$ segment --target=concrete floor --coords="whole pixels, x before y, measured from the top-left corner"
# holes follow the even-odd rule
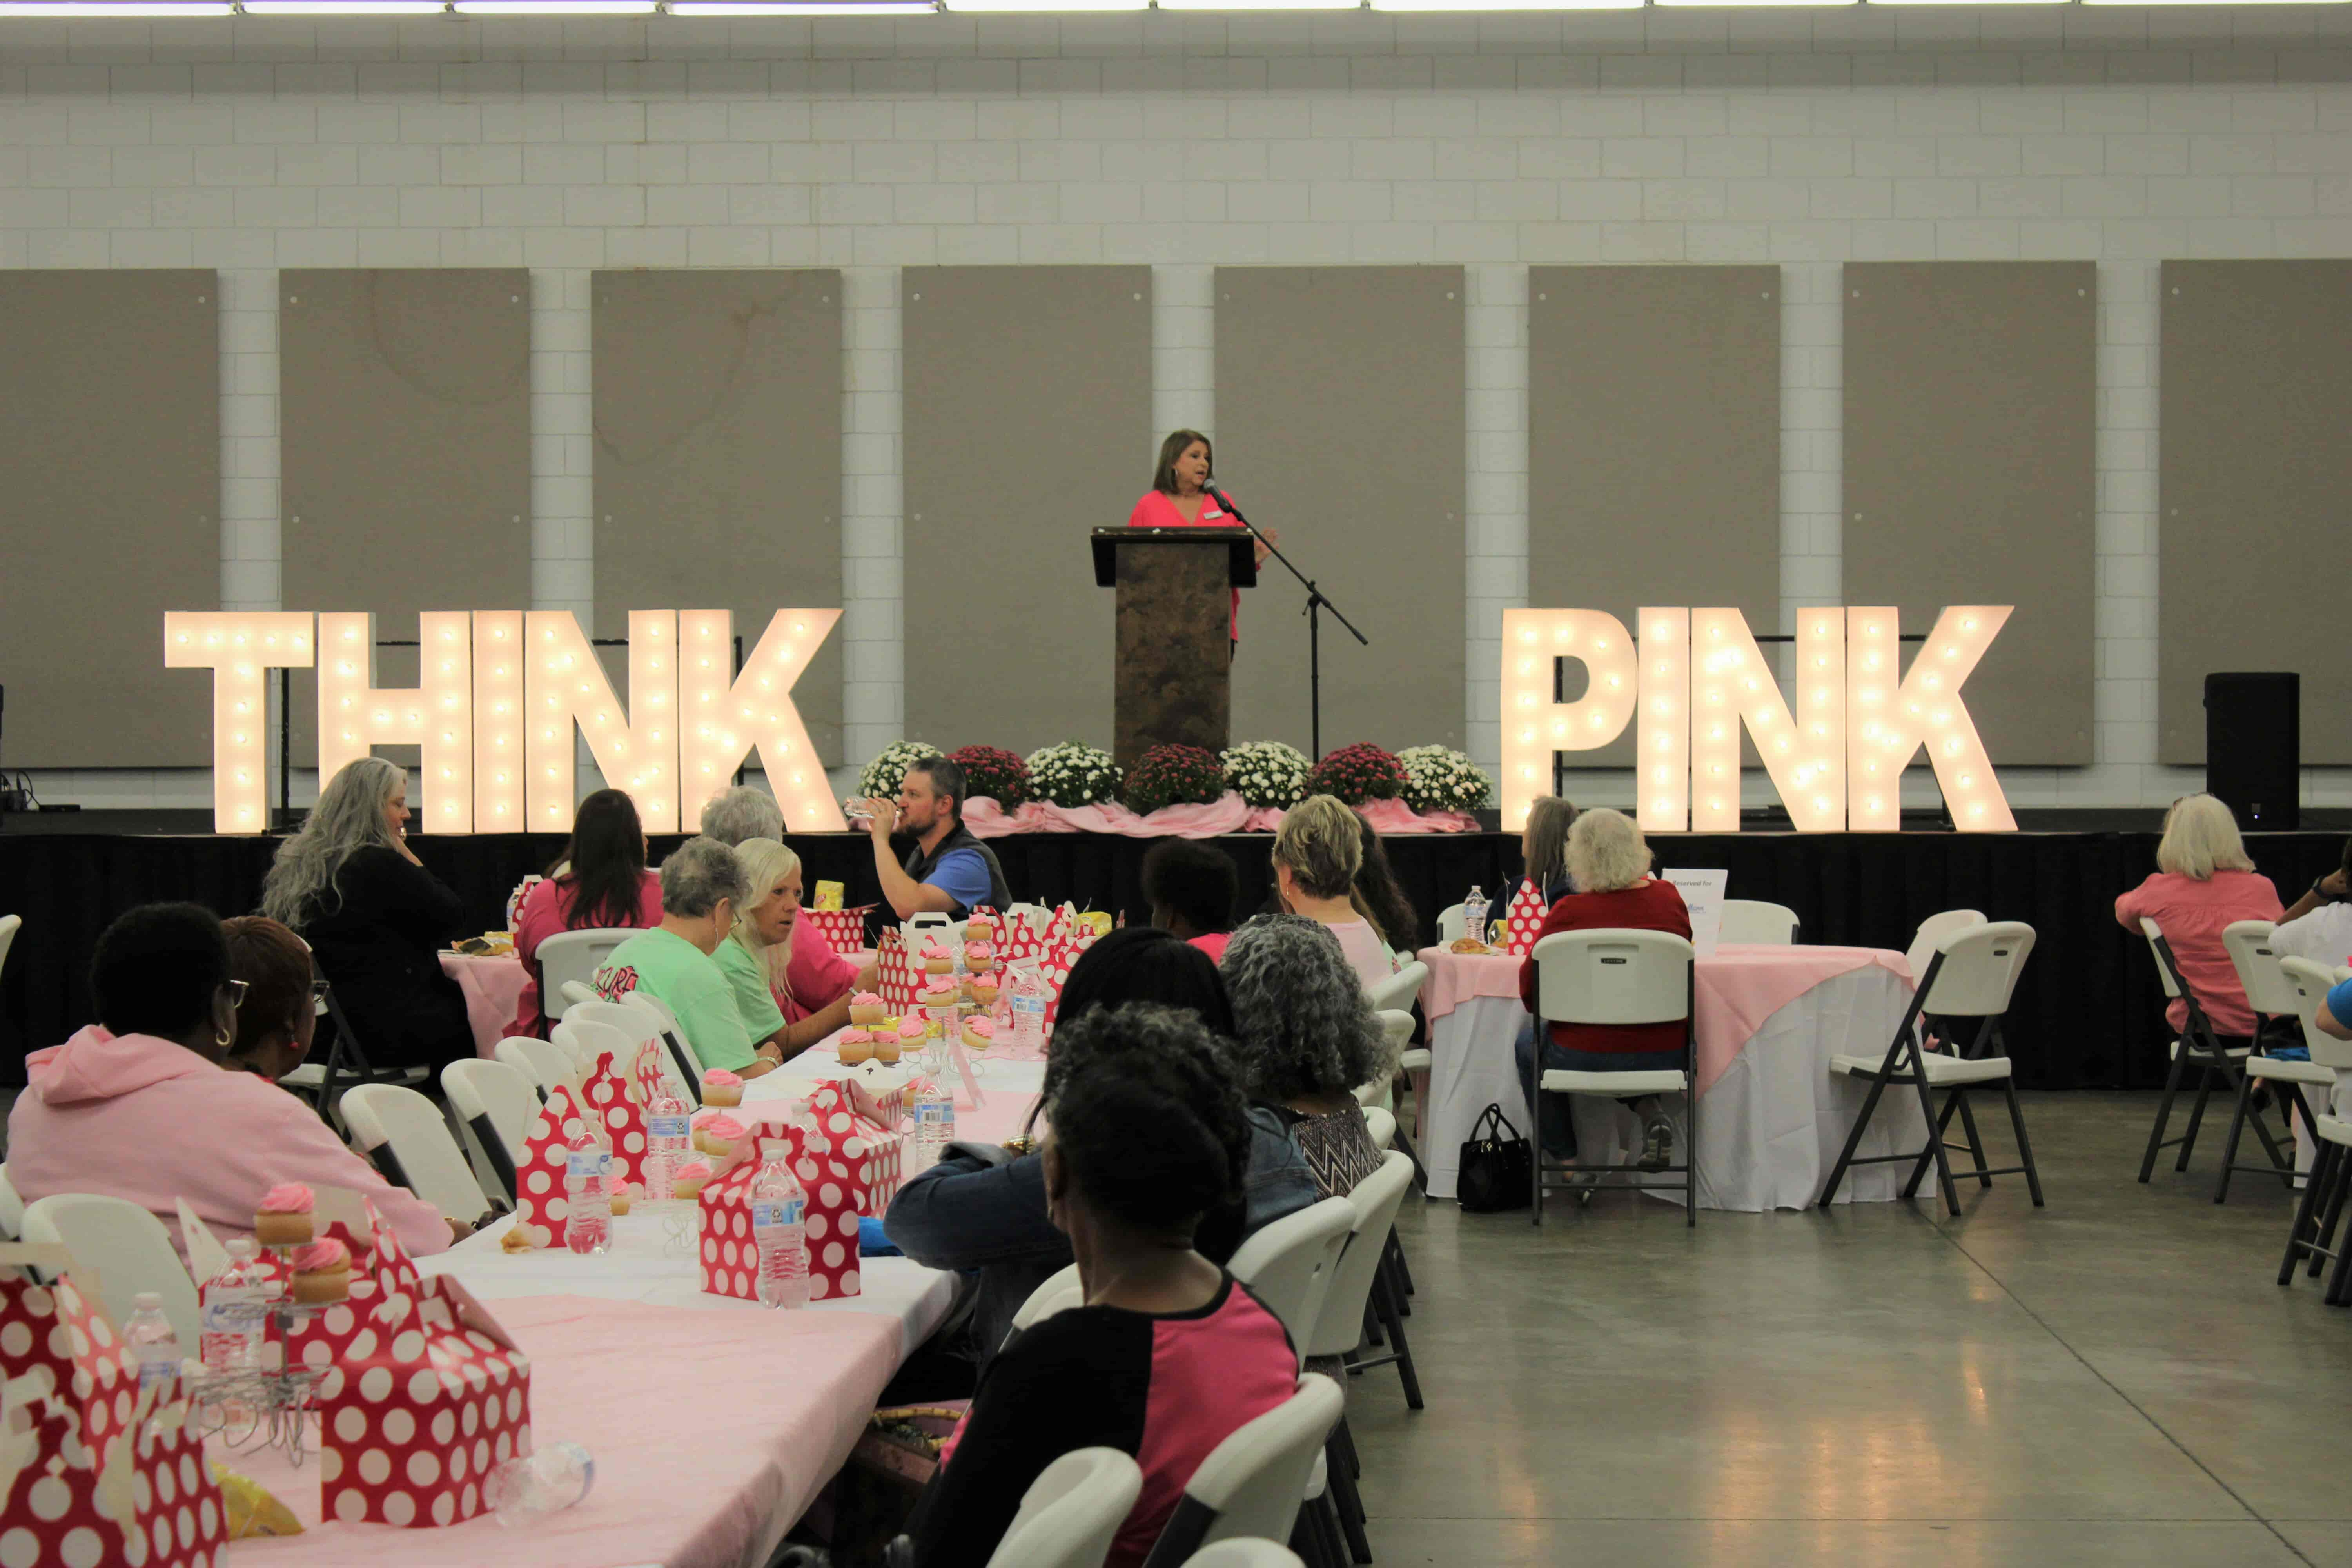
[[[1548,1207],[1545,1226],[1411,1199],[1399,1225],[1419,1289],[1407,1328],[1429,1407],[1409,1414],[1391,1368],[1350,1379],[1349,1415],[1361,1453],[1372,1547],[1381,1564],[1980,1564],[2352,1565],[2352,1491],[2334,1473],[2352,1403],[2352,1310],[2323,1308],[2315,1283],[2273,1284],[2292,1208],[2280,1183],[2241,1174],[2224,1208],[2210,1202],[2226,1121],[2209,1129],[2186,1175],[2163,1160],[2147,1187],[2134,1182],[2155,1096],[2071,1093],[2026,1097],[2049,1206],[2032,1209],[2021,1176],[1963,1188],[1964,1217],[1945,1221],[1939,1205],[1862,1204],[1826,1214],[1702,1214],[1695,1232],[1669,1205],[1621,1193]],[[1980,1118],[2000,1165],[2013,1156],[1999,1114]]]

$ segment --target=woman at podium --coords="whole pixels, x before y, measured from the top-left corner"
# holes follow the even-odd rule
[[[1128,521],[1130,527],[1162,528],[1202,526],[1230,528],[1240,526],[1236,518],[1208,489],[1213,470],[1213,447],[1208,437],[1196,431],[1179,428],[1164,439],[1151,487],[1137,502]],[[1260,531],[1265,536],[1255,544],[1256,564],[1262,566],[1268,554],[1268,542],[1276,537],[1271,531]],[[1239,591],[1232,593],[1232,637],[1237,645]]]

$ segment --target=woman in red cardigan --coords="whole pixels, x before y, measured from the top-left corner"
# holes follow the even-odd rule
[[[1687,940],[1692,935],[1688,911],[1678,889],[1649,875],[1653,856],[1634,821],[1605,807],[1577,816],[1570,831],[1565,858],[1575,890],[1554,902],[1537,940],[1558,932],[1601,928],[1664,931]],[[1625,1071],[1679,1069],[1685,1066],[1683,1023],[1607,1026],[1554,1023],[1542,1056],[1546,1070]],[[1644,1170],[1663,1169],[1671,1163],[1674,1128],[1656,1096],[1629,1102],[1644,1121],[1644,1144],[1637,1163]],[[1558,1159],[1572,1158],[1576,1142],[1563,1105],[1538,1118],[1545,1153]],[[1533,1071],[1536,1054],[1533,1016],[1520,1028],[1516,1055],[1523,1082]],[[1533,1015],[1538,971],[1531,952],[1522,968],[1520,994]]]

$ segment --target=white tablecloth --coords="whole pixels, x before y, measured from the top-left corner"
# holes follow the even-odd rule
[[[1883,968],[1865,967],[1825,980],[1770,1016],[1700,1100],[1698,1200],[1703,1207],[1751,1211],[1806,1207],[1817,1198],[1868,1089],[1828,1068],[1832,1054],[1883,1055],[1910,1000],[1910,985]],[[1527,1012],[1515,999],[1475,996],[1433,1023],[1430,1097],[1419,1144],[1433,1197],[1454,1196],[1461,1145],[1491,1101],[1525,1134],[1535,1134],[1512,1047]],[[1926,1132],[1914,1089],[1887,1090],[1857,1155],[1892,1153],[1922,1146]],[[1632,1120],[1607,1102],[1579,1096],[1572,1101],[1582,1156],[1599,1163],[1622,1163]],[[1841,1187],[1838,1201],[1887,1201],[1898,1195],[1907,1164],[1857,1166]]]

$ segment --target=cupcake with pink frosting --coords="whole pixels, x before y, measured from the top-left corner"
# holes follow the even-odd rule
[[[1000,994],[1000,977],[993,970],[988,972],[976,973],[971,976],[968,985],[971,1002],[982,1007],[992,1007]]]
[[[995,1026],[992,1020],[983,1016],[975,1016],[963,1021],[961,1037],[966,1047],[977,1053],[984,1053],[994,1044]]]
[[[700,1124],[694,1132],[693,1146],[697,1151],[721,1161],[732,1157],[737,1144],[746,1136],[746,1129],[740,1121],[722,1113]]]
[[[963,931],[964,937],[968,942],[984,942],[993,940],[996,933],[995,921],[988,915],[975,913],[967,920]]]
[[[327,1238],[300,1245],[292,1252],[291,1296],[296,1302],[315,1304],[341,1301],[348,1298],[351,1277],[351,1258],[347,1247],[338,1239]]]
[[[926,942],[921,952],[921,959],[927,973],[940,975],[950,973],[954,967],[954,954],[936,940]]]
[[[724,1068],[706,1069],[702,1079],[702,1101],[706,1107],[733,1108],[741,1105],[743,1094],[743,1080],[738,1074]]]
[[[946,1007],[954,1005],[960,998],[960,988],[952,977],[945,974],[939,974],[928,980],[919,994],[919,1005],[927,1007]]]
[[[264,1247],[302,1246],[314,1240],[314,1195],[310,1188],[301,1184],[287,1184],[271,1187],[264,1194],[256,1215],[255,1236],[257,1244]]]
[[[673,1196],[678,1199],[690,1200],[698,1198],[714,1173],[711,1165],[703,1160],[692,1160],[675,1169],[672,1178]]]
[[[839,1060],[845,1066],[861,1065],[874,1055],[877,1038],[875,1032],[865,1028],[854,1027],[844,1032],[835,1042]]]
[[[975,973],[985,971],[993,967],[995,961],[995,949],[989,941],[973,941],[967,942],[964,951],[965,967]]]
[[[884,1022],[887,1016],[887,1006],[882,995],[873,992],[855,992],[850,998],[849,1017],[852,1025],[869,1029]]]

